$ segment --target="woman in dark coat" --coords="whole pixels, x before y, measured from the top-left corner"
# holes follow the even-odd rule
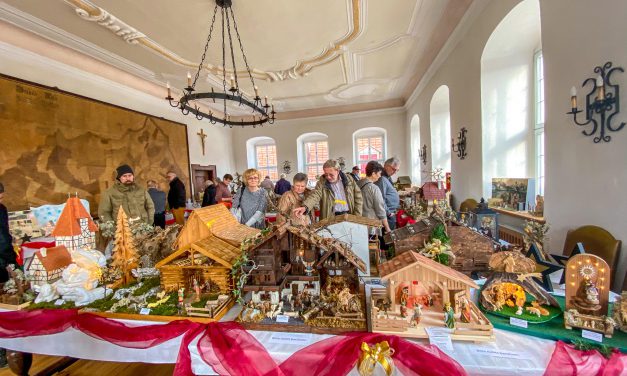
[[[205,190],[203,195],[202,204],[201,206],[204,207],[216,204],[216,186],[212,180],[209,180],[205,181]]]

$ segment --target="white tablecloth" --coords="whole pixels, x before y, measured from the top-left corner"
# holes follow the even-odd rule
[[[461,364],[470,375],[519,375],[523,376],[542,375],[550,359],[555,342],[500,330],[495,330],[496,341],[491,343],[453,342],[454,352],[449,354]],[[64,332],[52,335],[9,339],[0,339],[0,347],[18,351],[57,356],[68,356],[85,359],[124,362],[168,363],[175,363],[182,336],[147,349],[132,349],[120,347],[110,343],[93,338],[74,329],[70,328]],[[277,362],[285,360],[294,352],[304,348],[306,344],[282,344],[273,339],[273,332],[251,331],[252,335],[262,343]],[[193,372],[200,375],[215,374],[209,365],[202,360],[197,350],[197,338],[189,346],[191,354]],[[331,336],[311,334],[309,343],[315,343]],[[156,322],[119,320],[128,324],[141,325],[155,324]],[[357,375],[355,370],[350,375]]]

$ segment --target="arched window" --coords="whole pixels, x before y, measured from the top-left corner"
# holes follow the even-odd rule
[[[543,85],[542,64],[541,56],[536,54],[541,48],[540,10],[538,0],[525,0],[512,9],[496,27],[486,43],[481,59],[482,148],[484,196],[492,197],[492,178],[531,178],[543,176],[543,111],[535,113],[533,108],[543,109],[543,90],[536,90],[537,85]],[[534,198],[533,193],[528,191],[527,198]],[[538,128],[538,138],[534,134],[534,128]],[[532,184],[529,189],[535,188]]]
[[[421,148],[422,147],[420,139],[420,119],[418,114],[414,114],[412,118],[410,124],[410,136],[411,158],[411,171],[412,183],[415,185],[421,185],[421,166],[422,164],[420,156]]]
[[[354,163],[359,166],[362,173],[365,173],[366,164],[370,161],[375,160],[383,164],[386,158],[386,133],[385,129],[376,127],[369,127],[360,129],[353,133]]]
[[[434,92],[430,105],[430,121],[431,143],[432,170],[441,169],[443,174],[451,171],[451,153],[450,146],[451,142],[450,129],[450,113],[449,90],[448,86],[442,85]]]
[[[263,177],[268,176],[273,180],[278,180],[277,156],[277,152],[275,140],[269,137],[255,137],[248,140],[246,144],[247,145],[248,167],[251,168],[255,168],[260,171]]]
[[[323,174],[323,164],[329,159],[328,136],[323,133],[313,132],[301,135],[297,139],[298,160],[299,170],[307,174],[309,185],[314,185],[318,177]]]

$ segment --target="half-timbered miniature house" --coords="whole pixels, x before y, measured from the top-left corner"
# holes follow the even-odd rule
[[[315,232],[323,237],[335,239],[339,240],[348,245],[354,254],[364,261],[366,267],[364,271],[359,270],[359,276],[371,276],[370,266],[371,268],[369,241],[370,234],[373,233],[372,229],[377,229],[382,227],[381,221],[365,217],[348,214],[343,214],[325,219],[313,224],[311,227]]]
[[[43,248],[36,252],[26,267],[26,273],[29,275],[33,285],[42,285],[47,283],[51,283],[61,278],[63,270],[72,263],[71,255],[65,246],[61,245],[50,248]]]
[[[413,251],[409,251],[397,256],[391,260],[380,265],[379,269],[381,280],[387,284],[386,290],[373,291],[372,329],[376,332],[393,333],[409,337],[426,338],[424,327],[443,327],[443,308],[448,302],[459,317],[456,321],[452,339],[474,340],[490,340],[492,336],[492,326],[488,320],[472,302],[470,289],[479,287],[472,279],[461,273]],[[464,310],[469,321],[460,320]]]
[[[98,230],[96,225],[78,197],[70,197],[67,201],[65,206],[58,220],[52,233],[54,237],[57,246],[65,246],[68,250],[72,251],[80,249],[95,249],[95,232]]]

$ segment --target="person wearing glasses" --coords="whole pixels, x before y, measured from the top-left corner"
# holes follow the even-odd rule
[[[385,161],[384,166],[384,170],[380,179],[376,183],[382,193],[385,202],[387,219],[389,227],[393,231],[396,227],[396,213],[400,205],[400,200],[399,195],[392,183],[392,176],[397,173],[400,167],[400,161],[397,157],[393,157]]]
[[[233,205],[231,210],[241,224],[251,227],[261,229],[265,228],[265,213],[267,205],[267,200],[265,190],[261,188],[260,184],[261,180],[261,173],[255,169],[249,169],[243,172],[243,178],[244,184],[236,194],[233,200]]]
[[[335,216],[335,215],[350,214],[361,216],[362,210],[362,198],[361,191],[353,178],[349,177],[341,171],[337,161],[330,159],[325,162],[323,166],[324,173],[317,182],[316,186],[303,202],[303,206],[294,209],[293,213],[297,216],[301,216],[312,211],[315,206],[319,204],[320,208],[320,220]]]

